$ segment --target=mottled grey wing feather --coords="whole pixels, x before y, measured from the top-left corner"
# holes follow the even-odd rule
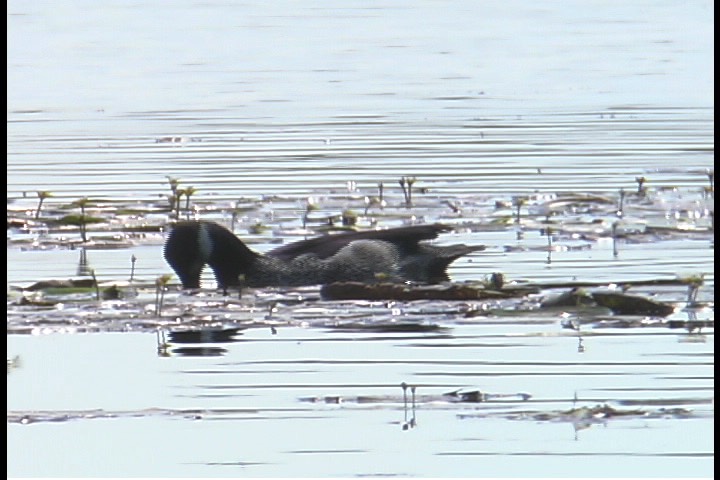
[[[383,230],[376,230],[335,234],[329,234],[307,240],[303,240],[279,247],[270,251],[266,255],[285,260],[289,260],[305,254],[313,254],[323,259],[333,256],[341,249],[350,243],[357,240],[383,240],[395,244],[404,252],[412,251],[418,248],[418,242],[425,240],[431,240],[437,238],[440,233],[453,230],[450,226],[439,224],[423,225],[406,226]]]

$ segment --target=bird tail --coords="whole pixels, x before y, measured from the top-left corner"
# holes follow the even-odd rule
[[[485,249],[484,245],[469,246],[465,245],[454,245],[450,246],[435,247],[438,249],[437,254],[433,256],[427,269],[428,283],[432,284],[450,281],[450,278],[447,272],[448,267],[456,260],[461,257],[477,251],[481,251]]]

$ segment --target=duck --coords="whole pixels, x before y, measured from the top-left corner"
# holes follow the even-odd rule
[[[436,284],[449,281],[447,269],[452,262],[468,254],[486,249],[484,245],[469,246],[462,244],[443,246],[429,243],[440,235],[453,230],[451,226],[438,223],[402,226],[394,228],[326,234],[281,246],[263,254],[253,251],[232,232],[215,221],[178,221],[171,228],[164,245],[163,257],[179,278],[183,289],[199,289],[202,270],[207,265],[212,269],[219,289],[251,287],[288,287],[330,284],[336,282],[359,282],[363,283],[390,282],[420,284]]]

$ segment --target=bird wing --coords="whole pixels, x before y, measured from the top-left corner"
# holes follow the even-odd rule
[[[382,230],[374,230],[335,234],[329,234],[310,239],[295,242],[282,246],[270,251],[266,255],[281,259],[288,260],[306,254],[313,254],[321,258],[327,258],[333,256],[341,249],[350,243],[357,240],[383,240],[394,244],[405,251],[411,251],[417,248],[419,241],[436,239],[440,233],[451,231],[452,227],[440,224],[430,224],[428,225],[420,225],[406,226]]]

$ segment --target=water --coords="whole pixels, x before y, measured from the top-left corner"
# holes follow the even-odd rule
[[[15,471],[41,477],[59,471],[68,476],[120,475],[174,476],[354,476],[358,475],[469,476],[480,470],[491,476],[536,476],[541,465],[543,476],[602,476],[617,473],[674,477],[706,475],[712,467],[712,366],[712,345],[685,343],[675,334],[647,337],[617,330],[586,339],[586,355],[577,355],[575,337],[545,337],[556,329],[544,325],[489,327],[473,325],[456,329],[456,340],[385,335],[381,340],[357,334],[322,335],[303,329],[281,328],[276,336],[268,330],[252,329],[237,343],[223,345],[229,351],[224,357],[157,357],[152,334],[83,334],[9,338],[8,351],[19,352],[28,360],[9,376],[8,410],[56,412],[56,421],[7,425],[13,444],[10,464]],[[639,408],[660,396],[662,404],[673,405],[672,400],[693,399],[694,418],[637,418],[600,420],[590,427],[568,421],[538,421],[513,417],[518,411],[570,410],[576,396],[578,405],[593,405],[611,399]],[[408,413],[404,411],[400,385],[404,380],[417,385],[418,395],[437,395],[462,388],[496,392],[530,391],[533,397],[525,403],[515,397],[482,403],[423,402],[416,414],[416,428],[401,429]],[[299,398],[329,396],[349,398],[341,403],[303,402]],[[378,401],[354,402],[356,395],[389,397]],[[91,418],[67,420],[63,415],[87,413]],[[626,365],[628,357],[643,361]]]
[[[94,201],[88,213],[111,219],[89,231],[94,240],[111,234],[127,244],[87,250],[87,260],[101,282],[127,281],[134,255],[139,295],[116,301],[67,301],[45,309],[18,305],[12,286],[77,275],[81,251],[68,248],[78,230],[8,229],[8,359],[19,358],[8,370],[8,476],[336,477],[369,476],[462,477],[713,477],[714,329],[670,329],[667,322],[714,322],[714,193],[707,190],[714,157],[713,3],[709,2],[552,2],[345,2],[335,7],[321,2],[273,2],[257,4],[175,2],[171,7],[121,2],[9,2],[8,7],[8,217],[33,218],[39,191],[51,191],[42,218],[60,218],[74,200],[87,196]],[[457,261],[449,271],[454,281],[478,281],[494,270],[517,282],[629,282],[704,274],[696,308],[686,304],[686,286],[636,286],[629,292],[676,304],[676,311],[664,319],[573,312],[511,311],[561,290],[548,290],[521,302],[332,302],[317,300],[317,289],[286,292],[257,291],[229,300],[214,292],[212,274],[205,272],[203,296],[190,298],[171,288],[160,320],[153,314],[155,277],[170,271],[161,256],[162,233],[127,235],[123,225],[165,225],[169,176],[195,188],[190,215],[230,223],[235,210],[237,232],[261,252],[304,236],[302,220],[309,196],[316,205],[309,229],[349,208],[360,214],[360,226],[440,221],[460,227],[439,242],[485,244],[486,251]],[[157,325],[168,331],[190,326],[243,326],[232,342],[158,345]],[[406,209],[397,180],[417,176],[415,205]],[[367,327],[407,322],[441,329],[388,333]],[[446,393],[457,391],[489,394],[483,402],[461,402]],[[583,409],[606,404],[614,409],[611,418],[583,416]],[[364,200],[376,195],[381,181],[389,204],[382,210]],[[552,252],[542,231],[547,210],[556,233]],[[513,223],[513,199],[525,197],[520,228]],[[614,243],[609,233],[612,223],[633,234]],[[570,202],[580,193],[604,198],[607,202]],[[634,196],[638,177],[646,177],[647,196]],[[621,188],[627,196],[623,217],[615,214]],[[465,316],[465,312],[488,308],[488,316]],[[579,331],[562,327],[569,318],[580,323]],[[269,228],[253,235],[247,230],[260,222]]]

